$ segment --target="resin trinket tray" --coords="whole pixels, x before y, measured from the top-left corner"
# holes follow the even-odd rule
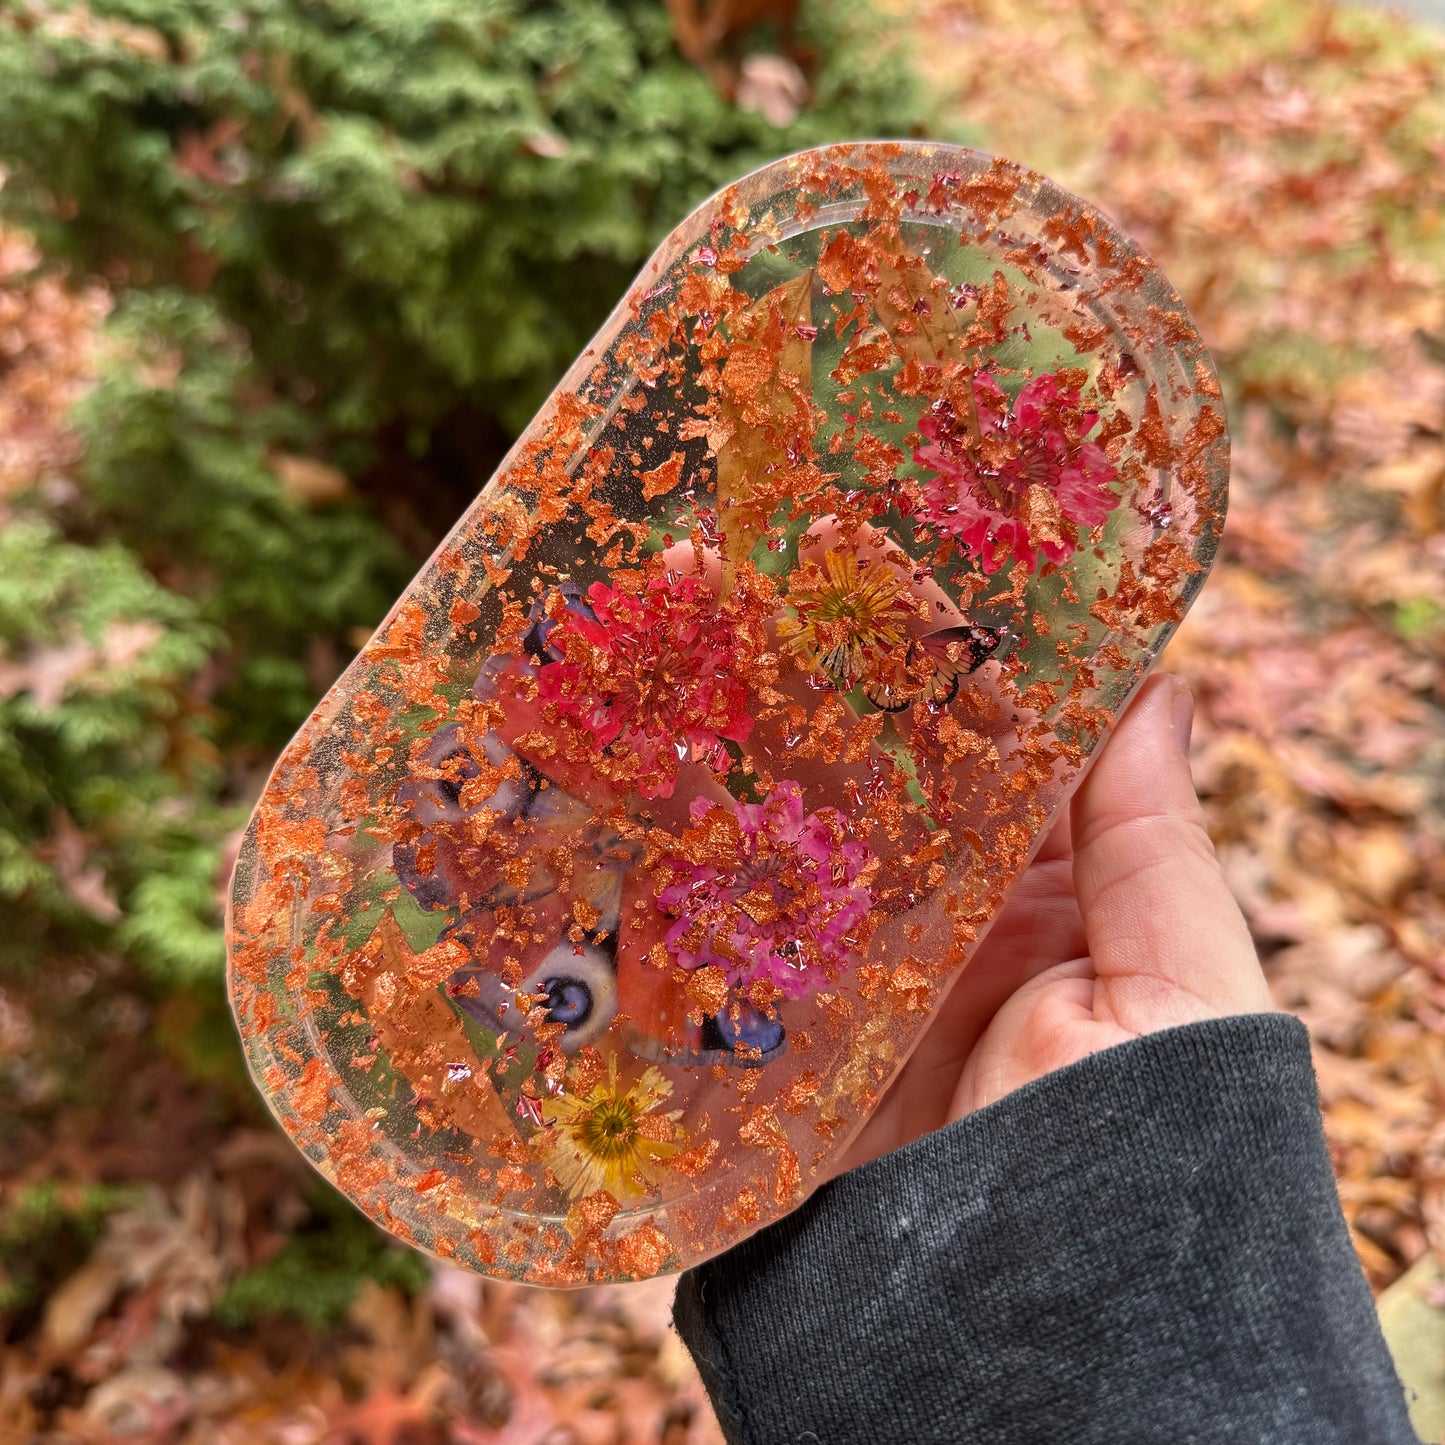
[[[1228,445],[1217,378],[1179,299],[1154,265],[1099,212],[1032,172],[970,151],[914,142],[820,149],[770,165],[708,201],[669,237],[479,497],[282,756],[251,822],[235,872],[228,926],[232,999],[253,1075],[306,1157],[382,1226],[432,1253],[499,1275],[555,1286],[668,1272],[702,1260],[797,1205],[827,1174],[893,1078],[1203,579],[1223,525]]]

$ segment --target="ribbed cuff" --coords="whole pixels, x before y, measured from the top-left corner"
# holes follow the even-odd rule
[[[790,1217],[680,1279],[674,1315],[733,1445],[776,1445],[780,1442],[1026,1442],[1233,1441],[1357,1445],[1418,1445],[1342,1218],[1325,1144],[1305,1028],[1288,1015],[1250,1015],[1172,1029],[1104,1051],[1021,1089],[1000,1102],[827,1185]]]

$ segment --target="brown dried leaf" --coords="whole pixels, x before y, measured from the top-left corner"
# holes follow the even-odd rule
[[[98,1251],[59,1287],[46,1303],[41,1326],[41,1343],[56,1358],[69,1359],[89,1337],[97,1321],[111,1306],[123,1282],[123,1272],[118,1262]]]
[[[347,476],[337,468],[314,458],[274,451],[269,458],[270,465],[288,493],[306,506],[321,507],[344,500],[354,493]]]
[[[770,124],[780,128],[790,125],[808,100],[810,88],[802,71],[794,61],[778,54],[755,54],[747,57],[742,63],[735,99],[738,109],[760,113]]]
[[[962,328],[950,304],[946,286],[925,260],[902,249],[892,262],[880,257],[877,264],[877,282],[873,300],[874,310],[887,331],[901,359],[929,367],[940,368],[965,359]]]
[[[811,456],[812,443],[811,296],[812,270],[761,297],[738,316],[730,355],[722,370],[718,408],[730,439],[718,449],[716,494],[724,534],[723,592],[730,590],[738,565],[749,558],[780,504],[793,494],[793,457]]]
[[[104,922],[116,922],[121,916],[121,909],[110,892],[104,870],[90,855],[91,838],[63,812],[58,812],[53,819],[50,838],[40,851],[50,860],[63,887],[72,900],[92,916]]]
[[[427,982],[418,978],[418,960],[389,907],[365,946],[353,957],[355,990],[365,1004],[380,1041],[400,1073],[458,1127],[480,1139],[514,1137],[516,1128],[475,1052],[456,1013],[435,988],[436,979]],[[461,1064],[467,1071],[464,1077],[452,1078],[451,1064]]]
[[[800,0],[666,0],[666,8],[671,19],[678,49],[693,65],[711,70],[725,47],[759,25],[772,22],[784,36],[791,36],[795,27]]]

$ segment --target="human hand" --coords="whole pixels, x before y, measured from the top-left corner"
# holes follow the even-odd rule
[[[1169,676],[1149,679],[1106,743],[1073,801],[1016,887],[996,923],[958,979],[922,1040],[842,1162],[852,1168],[1001,1098],[1021,1086],[1106,1047],[1176,1025],[1274,1008],[1248,930],[1215,857],[1190,774],[1187,751],[1193,704],[1187,685]]]

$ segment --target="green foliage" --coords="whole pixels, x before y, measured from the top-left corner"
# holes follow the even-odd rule
[[[215,872],[216,819],[212,805],[187,800],[182,756],[198,785],[207,772],[203,742],[183,689],[217,639],[190,601],[160,586],[119,542],[83,546],[63,539],[49,523],[32,517],[0,528],[0,785],[0,902],[8,918],[0,955],[12,963],[30,963],[46,949],[102,942],[133,897],[169,871],[178,852],[205,857]],[[216,967],[211,899],[173,897],[167,920],[175,931],[164,954],[138,939],[142,961]]]
[[[78,485],[8,528],[0,572],[0,896],[11,915],[0,961],[27,961],[57,947],[122,949],[163,987],[216,986],[221,960],[214,895],[224,832],[245,809],[271,757],[402,586],[416,561],[486,480],[510,440],[609,310],[660,236],[708,192],[789,149],[852,135],[917,133],[925,119],[916,85],[865,0],[806,5],[796,44],[811,66],[812,101],[783,129],[733,104],[678,52],[662,0],[95,0],[88,5],[0,1],[0,212],[37,237],[47,265],[105,279],[116,299],[95,385],[73,416],[85,450]],[[120,634],[132,639],[125,664],[91,663],[58,691],[19,673],[84,637],[93,651]],[[336,481],[322,496],[295,485],[296,462]],[[738,42],[738,53],[777,42],[767,26]]]
[[[32,1311],[60,1282],[83,1262],[110,1214],[134,1202],[137,1193],[133,1188],[102,1185],[68,1188],[50,1182],[21,1189],[0,1208],[0,1316]]]
[[[310,509],[283,487],[271,459],[304,448],[316,428],[302,408],[269,400],[269,384],[239,333],[222,319],[214,302],[161,287],[125,293],[109,325],[111,345],[96,386],[75,410],[75,423],[86,442],[86,493],[95,518],[197,603],[200,614],[223,630],[229,644],[226,670],[214,697],[221,746],[245,742],[268,752],[302,721],[314,703],[315,687],[306,663],[310,641],[374,623],[403,584],[409,569],[397,545],[356,501]]]
[[[1394,606],[1394,627],[1398,636],[1408,642],[1429,638],[1445,631],[1445,610],[1431,597],[1415,596],[1396,602]]]
[[[315,1213],[309,1226],[295,1233],[270,1261],[236,1278],[218,1302],[213,1313],[221,1325],[236,1328],[268,1315],[292,1315],[319,1329],[333,1327],[343,1319],[363,1279],[400,1287],[411,1295],[422,1291],[430,1276],[425,1260],[415,1252],[399,1247],[377,1231],[359,1212],[329,1186],[318,1185],[308,1197]]]
[[[814,104],[783,130],[724,101],[707,78],[677,53],[665,9],[653,0],[352,0],[320,6],[293,0],[107,0],[90,13],[144,29],[126,39],[16,23],[0,47],[0,127],[10,212],[38,233],[48,254],[103,273],[120,261],[144,288],[203,286],[227,319],[244,327],[262,372],[334,434],[358,440],[403,417],[415,445],[465,395],[516,430],[590,335],[662,232],[711,190],[777,154],[826,139],[914,131],[924,118],[901,61],[879,43],[878,24],[858,0],[813,5],[801,41],[823,56]]]
[[[852,136],[918,133],[925,119],[916,87],[865,0],[813,0],[796,38],[809,66],[813,100],[784,129],[736,106],[679,53],[661,0],[0,0],[0,223],[35,235],[48,268],[104,281],[114,300],[90,390],[71,417],[83,448],[80,467],[0,509],[0,976],[43,982],[40,959],[120,954],[140,969],[156,1002],[154,1043],[200,1082],[248,1091],[224,1010],[218,890],[228,837],[243,819],[277,750],[494,466],[669,227],[711,191],[790,149]],[[236,1280],[217,1310],[224,1323],[286,1313],[325,1327],[343,1317],[362,1277],[420,1289],[426,1265],[388,1244],[339,1195],[318,1189],[313,1220],[268,1263]],[[0,1220],[0,1305],[27,1306],[73,1266],[103,1206],[47,1214],[36,1201]],[[776,45],[766,27],[737,48]]]

